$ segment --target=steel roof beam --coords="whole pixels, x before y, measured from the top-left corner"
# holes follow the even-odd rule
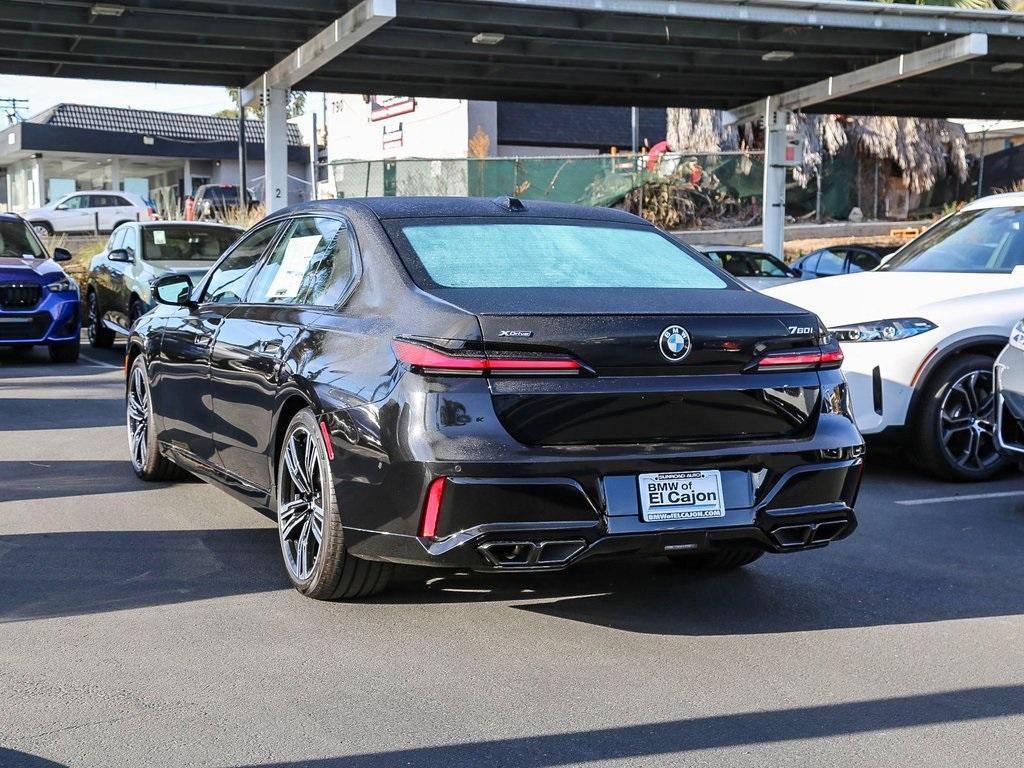
[[[309,76],[393,19],[396,14],[395,0],[364,0],[337,19],[287,57],[273,66],[241,92],[242,103],[247,105],[259,98],[261,93],[269,89],[288,89]]]
[[[610,15],[619,14],[736,23],[793,26],[814,26],[951,35],[982,33],[1024,37],[1024,15],[1012,12],[951,7],[855,3],[844,0],[747,0],[741,3],[712,0],[600,0],[600,10]],[[544,8],[581,12],[595,9],[595,0],[474,0],[474,5],[489,5],[493,7]]]
[[[928,48],[843,74],[834,76],[772,97],[778,110],[794,110],[839,99],[967,61],[986,55],[988,51],[988,38],[986,34],[973,33],[968,35]],[[758,100],[728,112],[723,118],[726,123],[745,123],[762,117],[765,109],[764,100]]]

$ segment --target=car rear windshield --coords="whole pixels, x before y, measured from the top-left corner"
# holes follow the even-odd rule
[[[23,222],[16,220],[0,221],[0,257],[20,257],[45,258],[46,254],[34,237],[30,234],[28,225]]]
[[[142,256],[146,261],[186,261],[210,263],[216,260],[238,236],[238,232],[230,229],[215,227],[162,226],[143,228]]]
[[[700,257],[651,227],[557,220],[512,222],[450,221],[439,222],[404,221],[397,227],[409,248],[398,248],[417,282],[425,287],[460,288],[686,288],[717,289],[730,287]]]
[[[961,211],[945,219],[905,246],[880,267],[880,271],[1007,273],[1017,266],[1024,264],[1024,206],[985,208]]]

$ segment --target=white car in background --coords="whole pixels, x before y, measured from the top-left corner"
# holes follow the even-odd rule
[[[939,222],[885,260],[877,270],[802,282],[770,289],[766,293],[815,312],[840,342],[845,356],[843,368],[849,382],[857,424],[865,435],[887,434],[902,440],[907,457],[920,469],[943,479],[966,481],[986,480],[1009,462],[997,449],[994,433],[995,415],[992,365],[1024,311],[1024,193],[1010,193],[980,199]]]
[[[69,193],[42,207],[28,210],[24,216],[40,236],[65,233],[111,232],[121,224],[131,221],[150,221],[159,219],[147,201],[137,194],[128,192],[96,190]]]

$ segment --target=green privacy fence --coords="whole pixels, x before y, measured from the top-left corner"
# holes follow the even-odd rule
[[[738,211],[758,213],[762,194],[763,154],[759,152],[724,152],[712,154],[664,154],[648,168],[648,158],[625,155],[376,160],[336,161],[331,165],[338,197],[446,195],[491,197],[514,196],[528,200],[543,200],[601,206],[620,206],[641,214],[659,205],[678,206],[680,201],[695,209],[690,221],[735,217]],[[837,173],[835,178],[823,178],[823,215],[843,219],[850,210],[851,179],[849,173]],[[815,210],[816,192],[813,181],[806,190],[791,182],[788,192],[789,212],[796,215]]]
[[[670,177],[686,169],[699,168],[698,181],[716,176],[719,183],[738,196],[760,196],[763,167],[759,153],[723,153],[712,155],[664,155],[653,171],[646,168],[646,158],[623,155],[606,155],[520,158],[506,157],[475,159],[416,159],[334,162],[332,168],[339,197],[389,196],[393,195],[516,196],[521,198],[598,205],[612,205],[647,180]]]

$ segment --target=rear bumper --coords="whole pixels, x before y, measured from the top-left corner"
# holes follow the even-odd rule
[[[566,478],[531,478],[527,484],[513,478],[458,478],[448,481],[441,517],[442,525],[453,530],[436,539],[346,526],[345,541],[351,553],[364,558],[411,564],[461,568],[477,571],[559,570],[585,559],[600,557],[632,557],[709,552],[739,546],[753,546],[769,552],[783,553],[822,547],[851,534],[858,524],[853,509],[861,479],[862,459],[848,458],[838,461],[799,465],[785,472],[770,485],[757,486],[758,474],[735,470],[722,470],[727,514],[718,518],[651,523],[641,520],[635,475],[613,475],[601,479],[598,506],[579,482]],[[460,527],[471,519],[481,521],[467,527]]]

